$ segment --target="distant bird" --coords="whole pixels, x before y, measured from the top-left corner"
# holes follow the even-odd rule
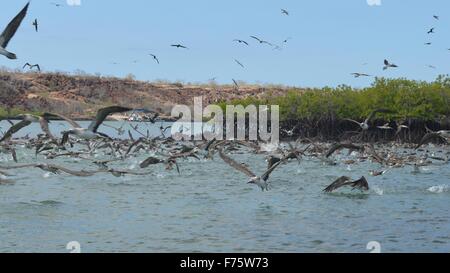
[[[26,5],[19,13],[7,26],[3,32],[0,36],[0,54],[5,56],[10,59],[17,59],[17,56],[13,53],[7,51],[6,48],[8,44],[11,39],[15,34],[21,23],[25,17],[30,3],[28,2]]]
[[[390,123],[387,123],[382,126],[377,126],[378,129],[387,130],[393,130],[393,128],[388,124]]]
[[[57,7],[61,7],[62,5],[58,3],[53,2],[49,3]]]
[[[428,65],[428,68],[435,69],[436,69],[436,67],[432,65]]]
[[[274,45],[264,40],[262,40],[255,36],[249,36],[252,38],[256,40],[261,44],[267,44],[271,46],[272,46]]]
[[[247,182],[250,184],[254,184],[260,187],[262,191],[268,191],[269,187],[269,185],[267,182],[271,173],[283,162],[279,161],[271,166],[269,169],[260,176],[256,175],[245,166],[242,164],[240,164],[224,154],[222,150],[219,150],[219,155],[225,163],[226,163],[235,169],[243,173],[249,177],[251,179]]]
[[[345,120],[353,122],[359,125],[364,132],[370,128],[369,123],[375,116],[378,113],[392,113],[392,111],[387,109],[377,109],[373,111],[369,114],[369,115],[364,122],[361,123],[357,121],[350,119],[343,119]]]
[[[362,191],[367,191],[369,190],[369,186],[367,181],[365,177],[364,176],[359,179],[360,180],[352,181],[349,177],[345,176],[342,176],[335,181],[330,185],[323,190],[325,192],[330,193],[342,187],[346,186],[350,186],[354,189],[358,189]]]
[[[370,170],[369,173],[371,176],[380,176],[386,173],[388,171],[386,170],[378,170],[380,171],[374,170]]]
[[[32,24],[35,28],[35,31],[38,32],[38,23],[37,19],[35,19]]]
[[[372,76],[364,73],[351,73],[351,76],[352,74],[355,78],[364,77],[368,77]]]
[[[185,46],[180,44],[173,44],[170,46],[174,47],[179,48],[189,49]]]
[[[99,127],[110,114],[117,113],[127,112],[133,110],[130,108],[118,106],[112,106],[104,108],[98,110],[96,117],[91,123],[88,128],[82,128],[74,122],[70,123],[74,128],[68,131],[62,132],[63,136],[62,143],[60,144],[64,145],[68,141],[69,135],[74,135],[81,138],[85,139],[108,138],[110,137],[102,133],[96,132]]]
[[[436,28],[432,28],[426,33],[429,34],[435,33],[434,30]]]
[[[287,38],[284,40],[283,39],[283,43],[286,43],[293,38],[289,37]]]
[[[384,65],[383,70],[387,70],[389,68],[397,68],[398,66],[394,64],[390,63],[389,62],[389,61],[385,59],[384,61]]]
[[[244,41],[245,40],[236,39],[232,41],[234,41],[240,43],[242,43],[248,46],[249,45],[248,42]]]
[[[289,16],[289,12],[285,9],[281,9],[281,13],[287,16]]]
[[[30,71],[31,70],[36,67],[40,73],[41,69],[39,65],[40,64],[36,64],[32,65],[27,62],[23,67],[24,70],[25,67],[29,67]]]
[[[152,54],[148,54],[151,56],[152,56],[155,61],[159,64],[160,63],[159,60],[156,55]]]
[[[430,42],[428,42],[423,45],[432,45],[432,43]]]
[[[433,15],[433,17],[434,19],[439,20],[439,16],[435,15]]]
[[[440,130],[442,131],[432,132],[431,132],[425,135],[415,149],[417,150],[418,149],[423,145],[429,142],[434,139],[440,139],[446,141],[448,141],[450,138],[450,130]]]
[[[245,68],[245,66],[239,61],[235,59],[234,60],[237,64],[243,68]]]

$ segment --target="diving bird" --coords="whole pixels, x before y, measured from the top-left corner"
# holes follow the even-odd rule
[[[287,16],[289,16],[289,12],[285,9],[281,9],[281,13]]]
[[[39,65],[40,64],[36,64],[32,65],[27,62],[23,67],[24,70],[25,67],[29,67],[30,71],[31,70],[36,67],[40,73],[41,69]]]
[[[365,131],[369,129],[369,122],[374,118],[377,113],[392,113],[392,111],[388,109],[377,109],[373,111],[372,111],[366,119],[365,121],[360,123],[360,122],[350,119],[343,119],[349,121],[350,121],[359,125],[363,131]]]
[[[32,24],[35,28],[35,31],[38,32],[38,23],[37,19],[35,19]]]
[[[389,68],[397,68],[398,66],[394,64],[390,63],[389,62],[389,61],[385,59],[384,61],[384,65],[383,70],[387,70]]]
[[[3,32],[0,36],[0,54],[5,56],[10,59],[17,59],[17,56],[13,53],[7,51],[6,48],[9,42],[15,34],[21,23],[25,17],[30,3],[28,2],[26,5],[19,13],[7,26]]]
[[[342,187],[346,186],[350,186],[354,189],[358,189],[362,191],[367,191],[369,190],[369,186],[367,181],[365,177],[364,176],[359,179],[360,180],[352,181],[349,177],[345,176],[342,176],[336,180],[330,185],[323,190],[325,192],[330,193]]]
[[[22,129],[30,125],[31,123],[35,122],[39,122],[41,126],[41,128],[46,134],[49,138],[53,138],[53,137],[49,130],[48,124],[49,120],[48,121],[49,116],[48,114],[44,114],[41,116],[37,116],[29,114],[25,114],[17,116],[22,118],[22,120],[16,124],[10,127],[8,131],[4,134],[0,140],[0,143],[10,138],[16,133]]]
[[[415,149],[417,150],[418,149],[423,145],[429,142],[434,139],[440,139],[446,141],[448,141],[450,138],[450,130],[440,130],[442,131],[432,132],[431,132],[425,135]]]
[[[256,175],[245,166],[242,164],[237,163],[236,161],[225,155],[221,149],[219,151],[219,155],[225,163],[226,163],[232,167],[248,176],[250,179],[247,184],[254,184],[260,187],[262,191],[268,191],[269,184],[267,182],[271,173],[283,162],[281,161],[280,161],[274,164],[265,172],[260,176]]]
[[[237,64],[243,68],[245,68],[243,64],[239,61],[235,59],[234,60]]]
[[[170,46],[174,47],[179,48],[189,49],[185,46],[180,44],[173,44]]]
[[[244,41],[245,40],[236,39],[232,41],[234,41],[240,43],[242,43],[248,46],[249,45],[248,42]]]
[[[101,138],[105,138],[109,139],[109,136],[106,135],[97,131],[99,127],[110,114],[126,112],[133,110],[130,108],[119,106],[112,106],[104,108],[98,110],[96,117],[91,123],[88,128],[82,128],[79,126],[75,126],[73,129],[63,132],[62,131],[63,137],[61,144],[64,145],[68,141],[69,135],[74,135],[81,138],[90,140],[91,139]],[[76,123],[72,123],[70,124],[77,125]]]
[[[368,77],[372,76],[364,73],[351,73],[351,76],[352,74],[355,78],[364,77]]]
[[[151,56],[152,56],[155,61],[159,64],[160,63],[159,60],[156,55],[152,54],[148,54]]]

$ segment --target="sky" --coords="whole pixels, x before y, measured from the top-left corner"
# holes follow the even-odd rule
[[[234,78],[248,83],[273,84],[302,87],[314,87],[335,86],[343,84],[359,87],[369,86],[374,78],[354,78],[350,73],[357,72],[392,78],[404,77],[412,79],[432,81],[440,74],[448,74],[450,66],[450,16],[443,11],[450,11],[450,1],[446,0],[210,0],[166,0],[162,1],[142,0],[32,0],[28,14],[17,33],[8,46],[8,50],[17,54],[18,60],[12,61],[0,56],[0,66],[20,70],[25,62],[39,63],[44,71],[73,72],[79,70],[92,74],[122,77],[132,74],[139,80],[151,81],[160,80],[206,83],[213,77],[219,83],[231,83]],[[0,12],[0,29],[4,28],[7,24],[26,4],[27,0],[2,0],[2,8]],[[255,35],[274,44],[282,45],[284,39],[291,38],[279,51],[267,45],[261,45],[248,36]],[[384,58],[398,65],[398,69],[382,70]],[[39,21],[40,29],[37,34],[31,24],[36,17]],[[189,49],[170,48],[170,44],[185,44]],[[251,46],[235,43],[233,39],[244,39]],[[160,61],[159,65],[150,57],[149,53],[157,55]],[[431,27],[435,27],[435,34],[426,34]],[[283,15],[281,9],[289,10],[289,16]],[[235,63],[235,59],[239,60],[245,68]],[[50,2],[60,3],[62,7],[57,7]],[[432,46],[425,46],[425,42],[432,42]],[[439,20],[434,19],[432,15],[439,15]]]

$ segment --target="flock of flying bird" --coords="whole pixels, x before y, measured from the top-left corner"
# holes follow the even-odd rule
[[[15,124],[9,120],[11,126],[3,135],[0,140],[0,153],[10,153],[17,164],[19,160],[15,149],[15,145],[23,145],[29,149],[35,149],[35,156],[44,155],[47,160],[64,157],[77,158],[90,161],[97,166],[98,170],[73,170],[53,164],[42,163],[7,166],[0,165],[0,175],[9,176],[8,171],[25,168],[37,168],[56,174],[64,173],[82,177],[92,176],[98,173],[109,173],[115,176],[132,175],[147,175],[152,173],[138,172],[109,168],[109,164],[152,152],[162,157],[151,156],[140,163],[140,167],[144,169],[152,165],[163,164],[170,170],[174,167],[180,172],[178,161],[187,158],[213,158],[215,153],[228,165],[249,177],[248,183],[258,185],[263,191],[269,189],[269,176],[278,168],[292,161],[301,161],[303,157],[311,157],[319,159],[325,164],[336,165],[336,161],[329,159],[332,155],[348,148],[350,155],[357,159],[347,159],[344,163],[348,165],[369,160],[379,164],[384,168],[396,168],[411,165],[417,170],[421,166],[434,164],[433,160],[441,161],[447,164],[449,159],[449,152],[439,151],[432,153],[428,151],[420,155],[415,151],[410,153],[400,153],[391,147],[380,147],[381,151],[377,151],[372,143],[359,146],[352,143],[318,144],[310,140],[297,140],[295,145],[288,143],[288,147],[281,146],[267,153],[262,147],[266,144],[260,142],[217,140],[188,143],[177,142],[171,137],[166,137],[164,133],[169,127],[161,128],[161,136],[152,138],[149,133],[141,132],[137,126],[131,128],[142,136],[135,140],[130,130],[128,140],[114,139],[98,130],[110,114],[134,111],[133,109],[120,106],[112,106],[98,110],[96,117],[86,129],[76,122],[62,115],[53,113],[46,113],[39,116],[28,114],[22,116],[22,120]],[[268,162],[267,169],[259,176],[250,170],[248,166],[231,158],[228,154],[243,148],[248,149],[257,154],[265,154]],[[10,59],[17,58],[15,54],[6,50],[7,45],[16,32],[26,14],[29,2],[8,25],[0,37],[0,54]],[[356,180],[343,176],[324,189],[325,192],[332,192],[342,187],[347,186],[364,191],[369,190],[369,185],[367,180],[364,176]],[[22,138],[14,140],[13,135],[34,122],[39,122],[43,132],[35,139]],[[65,121],[73,128],[62,133],[61,140],[54,136],[49,128],[50,119],[60,119]],[[450,131],[443,130],[436,132],[429,131],[416,148],[417,150],[423,145],[435,139],[441,139],[447,141],[450,137]],[[361,122],[350,120],[359,126],[362,134],[371,128],[371,121],[377,113],[385,113],[390,111],[383,109],[377,109],[371,113],[365,121]],[[95,159],[100,151],[112,158],[107,160],[101,161]],[[369,174],[373,176],[383,175],[388,169],[383,170],[373,170]],[[250,37],[261,44],[274,45],[255,36]],[[385,69],[398,67],[385,59]],[[40,70],[39,65],[32,65],[28,63],[23,67],[36,68]],[[185,45],[173,44],[172,47],[188,49]],[[354,73],[354,77],[369,76],[363,73]],[[249,45],[245,40],[236,39],[235,42]],[[32,24],[38,32],[38,23],[37,18]],[[393,129],[386,125],[377,127],[381,129]],[[289,12],[283,9],[281,13],[289,17]],[[159,58],[155,55],[151,54],[155,61],[159,63]],[[0,184],[11,182],[0,178]],[[400,125],[398,129],[409,129],[404,125]],[[306,147],[297,147],[301,143],[306,143]],[[245,67],[240,61],[235,60],[238,65]],[[119,135],[124,129],[118,128]],[[430,29],[429,34],[434,33],[434,29]],[[69,149],[83,147],[88,149]],[[442,152],[442,156],[435,155]]]

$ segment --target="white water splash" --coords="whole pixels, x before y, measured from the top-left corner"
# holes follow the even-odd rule
[[[434,193],[441,193],[446,192],[450,190],[450,186],[443,184],[445,185],[441,185],[433,186],[427,189],[429,192]]]
[[[47,172],[43,174],[42,177],[45,178],[49,178],[51,175],[51,173],[49,172]]]
[[[372,188],[374,192],[378,195],[382,196],[384,194],[384,190],[376,186],[373,186]]]

